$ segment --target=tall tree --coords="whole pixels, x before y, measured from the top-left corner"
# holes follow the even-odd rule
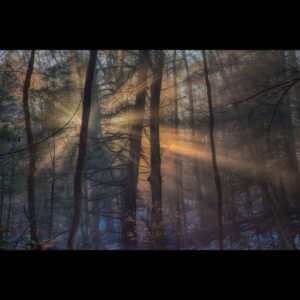
[[[53,150],[51,150],[50,145],[50,143],[48,143],[49,149],[50,157],[52,168],[51,176],[52,176],[51,183],[51,187],[50,206],[50,219],[49,230],[48,234],[49,238],[51,237],[53,232],[54,214],[54,203],[55,185],[55,179],[56,173],[55,175],[56,159],[56,152],[55,137],[53,137],[53,141],[52,146],[53,144]]]
[[[90,112],[92,93],[92,86],[94,73],[97,57],[97,50],[91,50],[90,53],[84,88],[83,107],[82,116],[82,120],[80,132],[79,147],[76,168],[74,182],[74,208],[71,228],[70,231],[67,243],[68,250],[73,250],[75,246],[75,242],[76,234],[78,230],[80,223],[81,212],[82,202],[82,176],[85,156],[86,152],[86,148],[88,132],[88,127]]]
[[[27,139],[27,142],[29,150],[29,165],[27,181],[28,193],[28,217],[30,225],[30,230],[31,240],[38,244],[37,225],[36,217],[35,196],[35,191],[34,186],[35,182],[36,160],[36,148],[34,145],[34,143],[31,125],[31,118],[28,101],[28,95],[34,66],[34,62],[35,50],[32,50],[31,53],[25,78],[23,89],[23,107],[25,118],[25,127]]]
[[[299,167],[296,150],[294,130],[293,125],[291,103],[291,95],[287,94],[283,100],[280,106],[280,111],[279,109],[281,119],[283,134],[284,145],[286,153],[286,157],[285,161],[288,181],[286,185],[287,189],[287,193],[290,199],[290,203],[294,206],[300,208],[300,200],[299,202],[300,194],[300,176]],[[279,51],[282,68],[284,74],[291,75],[287,73],[288,68],[286,60],[285,51]],[[295,66],[291,72],[292,77],[296,73]]]
[[[103,136],[100,111],[98,100],[98,93],[97,82],[99,79],[99,69],[97,65],[94,72],[92,93],[91,114],[90,121],[91,125],[89,130],[88,137],[90,141],[90,151],[95,152],[99,149],[99,137]],[[98,213],[100,205],[100,202],[97,198],[99,188],[92,185],[90,181],[85,184],[90,187],[89,188],[86,193],[87,197],[86,202],[90,198],[96,201],[88,201],[88,208],[89,214],[87,215],[89,219],[88,226],[89,224],[90,240],[90,250],[99,250],[100,246],[100,232],[99,227],[100,217]],[[95,162],[95,159],[91,159],[87,165],[87,169],[92,167],[96,165],[97,167],[97,162]],[[100,159],[101,161],[107,159],[105,153],[102,149]],[[99,157],[97,156],[96,160],[99,162]],[[104,158],[101,157],[104,156]]]
[[[135,117],[130,132],[129,143],[130,141],[129,158],[127,172],[123,186],[123,202],[124,200],[123,213],[124,230],[123,237],[123,249],[136,250],[137,246],[136,208],[137,190],[139,167],[141,152],[141,145],[143,125],[144,118],[145,104],[147,85],[147,78],[148,68],[147,51],[141,50],[139,52],[139,62],[140,68],[138,73],[138,77],[136,91],[136,100],[134,110]]]
[[[209,129],[211,149],[212,161],[215,180],[216,189],[217,195],[217,204],[218,226],[218,240],[219,250],[223,250],[223,236],[222,213],[222,193],[221,184],[216,157],[215,143],[214,138],[214,115],[212,103],[211,93],[211,89],[209,79],[207,63],[205,50],[202,50],[203,59],[204,67],[204,72],[207,91],[207,96],[209,111]]]
[[[186,54],[184,49],[182,52],[184,64],[185,66],[186,75],[187,87],[189,102],[190,121],[190,125],[192,132],[193,143],[198,143],[198,141],[196,135],[195,109],[195,105],[192,82],[189,65],[187,59]],[[202,223],[203,225],[203,215],[201,203],[202,198],[201,187],[200,176],[199,159],[193,157],[192,161],[194,174],[195,174],[196,200],[198,204],[199,210],[200,225]]]
[[[181,225],[181,215],[185,213],[184,208],[183,180],[182,177],[182,161],[180,153],[176,153],[174,162],[175,166],[175,183],[176,187],[175,196],[176,220],[176,249],[180,249],[181,245],[181,236],[182,232]],[[174,50],[173,61],[173,74],[174,96],[174,105],[175,103],[174,112],[174,120],[175,130],[176,142],[179,142],[179,127],[180,123],[179,116],[178,100],[179,96],[178,97],[179,89],[177,79],[176,53],[176,50]],[[184,231],[184,239],[186,239],[186,232]],[[186,228],[184,225],[184,230],[186,230]]]
[[[163,70],[164,58],[164,52],[161,50],[154,50],[154,60],[153,77],[151,87],[150,112],[150,127],[151,171],[149,179],[151,187],[152,197],[152,231],[155,249],[164,249],[165,245],[162,218],[162,197],[161,174],[161,163],[160,148],[159,125],[160,94],[161,90]]]

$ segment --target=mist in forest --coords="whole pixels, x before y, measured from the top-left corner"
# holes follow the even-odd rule
[[[300,140],[300,52],[295,50],[0,50],[0,250],[276,250],[295,250],[300,248],[300,174],[299,170]]]

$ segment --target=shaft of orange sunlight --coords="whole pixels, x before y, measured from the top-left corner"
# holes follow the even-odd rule
[[[257,163],[253,161],[249,162],[244,160],[239,160],[227,157],[223,155],[217,155],[217,160],[219,165],[224,167],[229,168],[234,171],[246,174],[250,172],[257,172],[263,175],[267,175],[266,166]],[[167,149],[170,151],[181,155],[205,161],[211,161],[211,152],[208,150],[201,150],[199,145],[192,143],[185,142],[181,142],[177,144],[173,144]]]
[[[202,134],[202,136],[200,131],[194,136],[190,130],[180,129],[178,134],[175,128],[165,126],[161,126],[161,146],[167,155],[163,155],[163,160],[173,160],[172,156],[169,155],[170,153],[179,154],[184,157],[189,157],[208,162],[211,162],[211,158],[212,160],[209,144],[207,141],[206,135]],[[266,164],[262,164],[252,161],[241,160],[231,157],[225,156],[222,154],[223,150],[219,148],[219,152],[217,148],[217,158],[218,164],[223,167],[228,168],[233,171],[245,174],[253,174],[257,172],[261,175],[266,176],[271,176],[267,169]],[[279,170],[272,166],[272,168],[275,172]]]

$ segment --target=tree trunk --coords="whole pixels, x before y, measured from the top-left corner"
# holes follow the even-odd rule
[[[80,132],[79,147],[77,162],[74,181],[74,208],[71,228],[70,231],[67,243],[68,250],[73,250],[75,245],[76,234],[78,230],[80,222],[81,211],[82,201],[82,176],[87,143],[88,129],[88,125],[90,113],[91,100],[93,79],[97,56],[97,50],[91,50],[89,59],[88,68],[86,74],[83,102],[82,121]]]
[[[283,141],[286,153],[286,157],[285,161],[286,165],[286,169],[287,189],[287,193],[291,204],[296,207],[300,208],[300,175],[295,143],[294,134],[293,124],[291,114],[291,98],[288,93],[283,100],[281,106],[280,113],[281,117]],[[284,73],[287,75],[287,68],[285,59],[285,55],[284,51],[280,51],[280,58]]]
[[[99,69],[96,65],[94,73],[92,93],[91,114],[90,121],[91,125],[90,126],[88,137],[90,144],[88,145],[91,152],[95,151],[99,151],[99,137],[103,137],[101,121],[100,108],[98,101],[98,89],[97,84],[99,73]],[[89,195],[89,199],[94,200],[88,202],[88,215],[89,221],[88,223],[90,235],[90,250],[99,250],[100,248],[101,242],[99,226],[100,218],[99,214],[100,204],[100,200],[96,199],[99,192],[99,188],[88,181],[87,186],[88,192],[90,191]],[[94,168],[97,163],[93,158],[86,167]],[[101,156],[101,161],[105,161],[106,157],[105,153],[103,150]]]
[[[13,196],[14,188],[14,161],[12,158],[11,175],[10,189],[9,196],[8,212],[7,215],[7,226],[10,227],[10,219],[12,207]]]
[[[31,79],[33,71],[35,50],[32,50],[27,70],[24,84],[23,89],[23,107],[25,118],[25,127],[27,138],[27,142],[29,149],[29,167],[27,180],[28,190],[28,217],[30,225],[30,232],[31,240],[38,244],[37,228],[35,200],[35,195],[34,184],[35,180],[36,160],[36,147],[33,146],[34,142],[33,143],[33,138],[31,126],[31,120],[29,107],[28,100],[28,93],[30,86]]]
[[[204,72],[207,90],[207,95],[209,110],[209,120],[210,138],[212,158],[213,169],[214,173],[215,181],[217,196],[217,203],[218,225],[218,240],[219,250],[223,250],[223,237],[222,214],[222,196],[221,183],[217,164],[215,147],[214,136],[214,116],[212,104],[211,93],[210,83],[209,80],[207,64],[205,50],[202,50],[204,66]]]
[[[182,182],[182,176],[181,178],[182,172],[181,158],[180,154],[176,154],[175,160],[174,165],[175,163],[175,185],[176,189],[175,194],[176,219],[176,249],[180,249],[181,243],[181,237],[180,239],[181,231],[181,217],[180,219],[181,214],[180,205],[181,201],[180,197],[181,197],[183,192],[182,187],[183,187]],[[177,139],[177,143],[179,139],[178,134],[179,136],[179,128],[178,105],[178,87],[177,80],[176,57],[176,50],[174,50],[173,65],[173,73],[174,93],[175,113],[174,120],[175,130],[175,134]]]
[[[183,184],[182,175],[182,166],[181,155],[178,153],[176,153],[174,162],[175,166],[175,198],[176,220],[176,249],[181,249],[181,237],[182,233],[181,216],[183,212],[184,214],[184,209],[180,209],[184,204]],[[179,141],[179,127],[178,104],[178,86],[177,79],[176,56],[176,50],[174,50],[173,65],[173,74],[174,96],[174,102],[175,106],[174,111],[175,112],[174,116],[175,134],[177,144]],[[184,232],[184,239],[186,236],[186,232]]]
[[[151,187],[152,197],[152,229],[154,244],[154,249],[164,249],[165,245],[162,218],[162,198],[161,175],[160,141],[159,138],[159,117],[160,95],[162,82],[162,78],[164,58],[163,56],[164,54],[162,50],[155,50],[154,53],[155,57],[153,79],[151,86],[150,115],[150,127],[151,171],[149,179]]]
[[[123,249],[133,250],[137,250],[137,238],[136,215],[136,207],[137,191],[138,175],[141,152],[141,145],[144,115],[147,84],[148,63],[146,58],[147,52],[140,50],[140,69],[138,75],[138,80],[136,90],[137,90],[134,114],[135,112],[136,116],[131,128],[130,137],[130,143],[129,158],[127,174],[123,187],[123,221],[124,228],[122,246]]]
[[[196,132],[195,111],[194,97],[192,87],[191,76],[185,52],[183,49],[182,53],[185,66],[187,85],[189,101],[190,119],[190,124],[192,131],[192,142],[193,144],[198,143]],[[194,175],[195,173],[195,181],[196,197],[196,201],[198,205],[199,209],[199,216],[200,224],[202,223],[203,211],[202,213],[201,204],[202,196],[200,175],[199,160],[196,158],[192,158],[193,170]]]
[[[82,212],[81,230],[82,238],[82,246],[84,250],[87,250],[89,245],[89,223],[88,204],[89,199],[88,186],[88,182],[86,178],[82,183],[83,185],[83,192],[84,190],[83,197],[84,201],[83,202],[83,206],[84,208]]]
[[[50,144],[49,147],[51,157],[52,171],[51,191],[50,204],[50,220],[48,236],[49,238],[52,236],[53,232],[53,228],[54,216],[53,218],[54,212],[54,202],[55,184],[55,172],[56,158],[55,154],[56,148],[55,141],[55,137],[53,137],[53,154],[51,154]]]

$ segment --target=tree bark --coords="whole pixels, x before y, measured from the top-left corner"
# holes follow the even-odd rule
[[[97,50],[91,50],[89,60],[85,83],[83,101],[82,122],[80,131],[79,148],[76,168],[74,182],[74,208],[71,228],[70,231],[67,243],[68,250],[73,250],[75,245],[76,234],[78,230],[80,224],[80,220],[82,203],[82,177],[84,162],[86,151],[87,140],[88,132],[88,127],[90,112],[93,79],[97,56]]]
[[[31,119],[28,101],[28,93],[30,86],[31,79],[33,71],[35,50],[32,50],[28,65],[23,88],[23,107],[25,118],[25,127],[27,139],[27,143],[29,148],[29,167],[27,180],[28,192],[28,217],[30,225],[30,232],[31,240],[38,244],[37,227],[36,215],[35,198],[35,193],[34,184],[35,180],[36,160],[36,147],[33,147],[34,142],[32,133],[31,124]]]
[[[92,93],[91,114],[90,121],[91,125],[89,131],[88,138],[90,142],[89,147],[90,151],[99,151],[99,145],[98,138],[103,136],[102,130],[100,110],[100,106],[98,103],[98,91],[97,82],[99,75],[99,69],[96,65],[94,73]],[[96,199],[99,192],[99,188],[94,186],[90,181],[87,182],[88,188],[88,193],[90,190],[89,198],[98,200],[88,202],[88,211],[90,239],[90,250],[99,250],[101,245],[100,231],[99,228],[100,217],[98,213],[100,206],[100,200]],[[98,163],[93,159],[91,159],[87,167],[93,168]],[[101,161],[104,161],[108,158],[105,154],[105,150],[103,150],[101,156]]]
[[[176,220],[176,249],[181,249],[181,236],[182,232],[181,217],[182,213],[184,213],[184,209],[180,209],[184,204],[183,184],[182,175],[182,166],[181,155],[178,153],[176,153],[174,164],[175,164],[175,184],[176,188],[175,193],[175,198]],[[176,50],[174,50],[173,63],[173,74],[174,96],[174,105],[175,103],[174,112],[175,112],[174,116],[174,120],[176,140],[177,144],[179,141],[179,125],[180,123],[178,113],[178,85],[177,78],[176,55]],[[184,237],[186,237],[186,232],[184,232]]]
[[[218,225],[218,240],[219,250],[223,250],[223,236],[222,213],[222,194],[221,183],[218,168],[216,157],[215,143],[214,138],[214,114],[212,105],[211,92],[210,84],[209,80],[207,64],[205,50],[202,50],[203,59],[204,65],[204,72],[207,90],[207,97],[209,109],[209,122],[210,138],[212,158],[213,169],[214,173],[215,181],[217,196],[217,203]]]
[[[12,207],[13,196],[14,188],[14,161],[12,158],[11,175],[10,188],[9,197],[9,201],[7,217],[7,226],[10,227],[10,219]]]
[[[164,249],[165,245],[162,218],[162,198],[161,175],[160,141],[159,138],[159,116],[160,96],[162,81],[163,65],[164,61],[163,52],[162,50],[155,50],[154,53],[155,57],[153,79],[151,86],[150,115],[150,127],[151,171],[149,179],[151,187],[152,197],[152,229],[154,244],[154,249]]]
[[[285,161],[286,165],[287,190],[288,197],[290,198],[290,203],[300,209],[300,175],[295,142],[293,125],[291,113],[291,98],[289,94],[287,94],[282,102],[280,111],[282,128],[283,142],[286,153],[286,157]],[[279,52],[284,74],[285,72],[287,76],[287,67],[285,59],[285,54],[283,50]]]
[[[140,69],[138,74],[137,91],[134,113],[137,115],[131,128],[130,137],[130,142],[129,159],[127,173],[123,187],[123,227],[123,235],[122,248],[129,250],[137,250],[137,238],[136,215],[136,205],[137,193],[138,175],[141,152],[141,145],[143,125],[144,117],[147,83],[148,63],[146,57],[147,53],[141,49],[139,54],[140,58]]]
[[[49,238],[52,236],[53,232],[54,213],[54,202],[55,184],[55,178],[56,174],[55,173],[56,160],[55,151],[56,153],[55,137],[53,137],[53,153],[51,154],[50,144],[49,146],[50,156],[51,156],[52,172],[51,177],[52,175],[51,184],[51,188],[50,207],[50,220],[48,236]]]
[[[192,143],[196,143],[197,141],[196,132],[195,111],[194,96],[192,88],[191,76],[189,67],[184,49],[182,52],[185,68],[186,73],[187,87],[189,100],[190,120],[190,124],[192,131]],[[200,224],[202,223],[203,215],[201,204],[202,197],[201,186],[200,174],[199,161],[197,158],[192,158],[193,170],[194,175],[195,173],[195,183],[196,195],[196,199],[199,209],[199,216]]]

